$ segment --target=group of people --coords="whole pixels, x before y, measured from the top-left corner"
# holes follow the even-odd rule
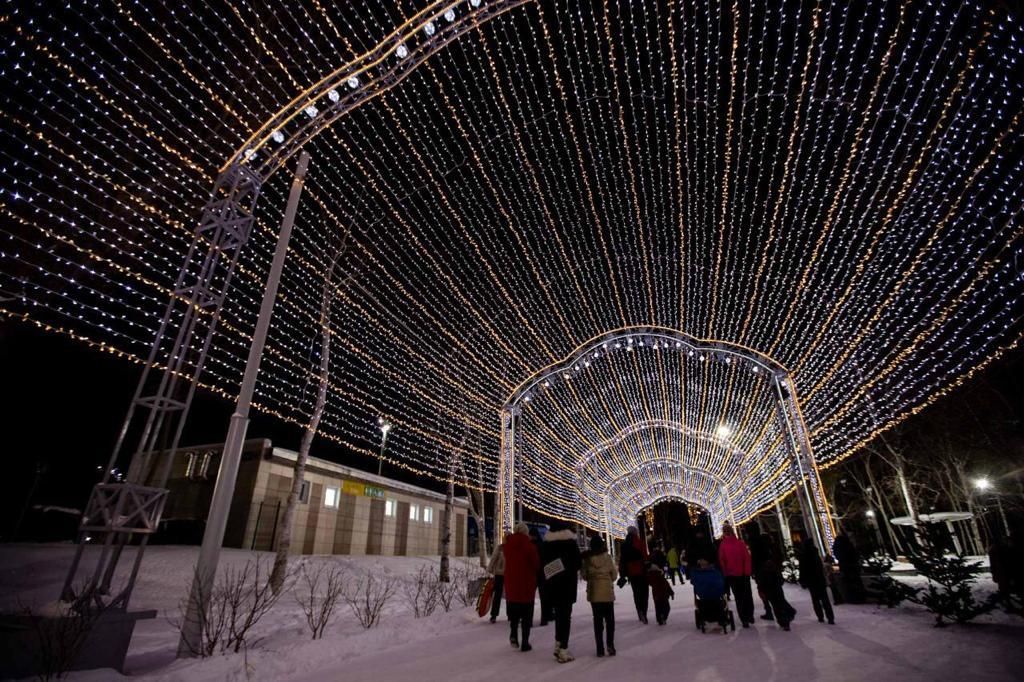
[[[756,622],[751,578],[765,610],[760,619],[777,622],[787,632],[797,611],[787,602],[783,589],[782,561],[770,538],[751,526],[745,540],[738,538],[731,524],[723,524],[721,539],[715,544],[698,529],[682,554],[675,546],[665,552],[655,544],[651,551],[636,527],[630,527],[620,549],[618,566],[612,559],[603,538],[595,535],[582,553],[575,533],[564,523],[555,521],[543,539],[521,521],[493,555],[489,569],[495,580],[490,621],[496,622],[503,592],[507,606],[511,646],[525,652],[531,650],[530,638],[536,595],[540,592],[540,627],[555,621],[555,659],[562,663],[574,660],[569,648],[572,611],[577,598],[578,576],[586,582],[586,596],[592,610],[597,656],[615,656],[615,618],[614,614],[615,586],[629,585],[639,621],[647,625],[650,601],[653,597],[656,623],[666,625],[677,576],[683,586],[689,576],[698,600],[721,598],[723,592],[732,596],[741,625],[747,629]],[[800,584],[809,590],[814,611],[819,621],[834,624],[834,613],[828,595],[828,568],[813,541],[805,538],[799,545]]]

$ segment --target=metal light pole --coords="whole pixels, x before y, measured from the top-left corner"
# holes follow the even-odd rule
[[[268,332],[292,229],[310,158],[304,151],[299,158],[264,293],[248,356],[246,367],[225,443],[199,556],[195,571],[178,649],[178,657],[194,656],[200,651],[205,610],[214,582],[247,429],[251,404],[263,350]]]
[[[1000,495],[995,489],[990,479],[986,477],[980,477],[974,480],[975,488],[982,492],[990,491],[990,495],[995,498],[998,510],[1003,527],[1005,536],[1010,537],[1011,533],[1007,518],[1002,504]]]
[[[378,422],[382,435],[377,476],[382,475],[382,470],[383,458],[385,451],[386,443],[389,433],[393,426],[393,425],[382,418],[379,418]]]
[[[869,509],[864,513],[867,516],[869,525],[873,527],[880,552],[887,553],[887,550],[883,542],[882,535],[877,520],[875,510]]]

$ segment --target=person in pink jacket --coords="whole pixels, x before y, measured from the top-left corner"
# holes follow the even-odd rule
[[[747,545],[737,537],[731,524],[727,522],[723,526],[723,536],[720,543],[718,553],[719,566],[735,599],[737,611],[743,627],[747,628],[754,623],[754,607],[750,583],[751,569],[751,556]]]

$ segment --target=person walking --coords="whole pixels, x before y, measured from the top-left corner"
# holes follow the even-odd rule
[[[846,533],[839,533],[834,539],[832,552],[839,566],[841,583],[844,601],[853,604],[861,604],[865,602],[865,591],[861,575],[860,556],[858,550]]]
[[[555,649],[554,654],[559,663],[563,663],[575,660],[569,651],[569,642],[573,604],[576,602],[578,578],[581,565],[581,558],[576,535],[563,521],[552,521],[551,529],[546,535],[541,546],[541,562],[544,580],[541,590],[547,597],[554,612],[555,628]]]
[[[493,577],[493,586],[491,607],[490,614],[490,623],[495,623],[500,611],[501,601],[503,595],[504,575],[505,562],[504,553],[504,543],[502,543],[494,553],[490,560],[488,567],[488,571]]]
[[[506,608],[511,630],[510,644],[524,652],[532,650],[529,639],[533,616],[533,609],[537,588],[537,577],[540,566],[540,558],[536,548],[530,539],[528,526],[521,521],[515,527],[515,532],[507,536],[504,546],[504,587],[506,598]]]
[[[645,545],[639,534],[638,529],[634,526],[630,526],[627,530],[627,535],[622,544],[620,554],[619,571],[620,579],[629,580],[638,617],[641,623],[647,624],[648,618],[649,593],[645,565],[648,557]]]
[[[553,610],[546,594],[543,590],[540,590],[540,610],[539,627],[546,626],[550,621],[554,619]],[[542,540],[537,527],[532,527],[529,531],[531,540],[538,552],[539,557],[542,545]],[[537,584],[541,585],[543,581],[542,567],[538,567],[537,580]]]
[[[680,567],[680,562],[679,551],[674,543],[668,551],[666,555],[668,566],[669,576],[673,585],[676,585],[676,575],[679,574],[680,584],[685,585],[686,583],[685,578],[682,573]]]
[[[781,564],[777,557],[777,551],[772,548],[768,536],[762,535],[760,539],[761,547],[758,552],[760,563],[755,568],[759,588],[772,607],[774,618],[782,630],[789,631],[791,623],[796,613],[796,609],[789,604],[784,595],[783,586],[784,581],[781,570]]]
[[[757,587],[757,591],[765,612],[759,618],[768,621],[774,621],[774,616],[771,604],[762,588],[758,575],[758,569],[764,562],[766,558],[764,554],[768,541],[766,535],[762,535],[759,528],[755,525],[749,525],[747,532],[747,541],[751,556],[752,576]]]
[[[826,616],[828,624],[835,625],[833,610],[827,592],[827,583],[825,569],[821,559],[821,555],[813,541],[809,537],[801,541],[798,560],[799,566],[799,584],[810,592],[813,609],[819,622],[825,622]]]
[[[718,551],[719,565],[735,601],[738,614],[743,627],[748,629],[754,622],[754,607],[750,583],[751,569],[751,555],[746,543],[737,537],[731,524],[727,522],[722,527],[723,534]]]
[[[662,569],[656,565],[652,563],[647,573],[648,582],[650,586],[655,608],[656,621],[658,625],[665,625],[670,611],[670,605],[669,600],[674,598],[674,592],[665,577]]]
[[[598,657],[603,657],[606,651],[609,656],[615,656],[614,637],[615,626],[614,609],[614,592],[613,585],[617,572],[613,561],[607,551],[606,542],[599,536],[594,536],[591,540],[587,557],[582,561],[581,574],[587,585],[587,598],[591,605],[593,615],[594,631]]]

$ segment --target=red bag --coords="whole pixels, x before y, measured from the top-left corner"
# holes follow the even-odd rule
[[[486,615],[490,610],[494,587],[494,579],[493,576],[487,579],[479,595],[477,603],[477,610],[478,616],[482,617]]]

